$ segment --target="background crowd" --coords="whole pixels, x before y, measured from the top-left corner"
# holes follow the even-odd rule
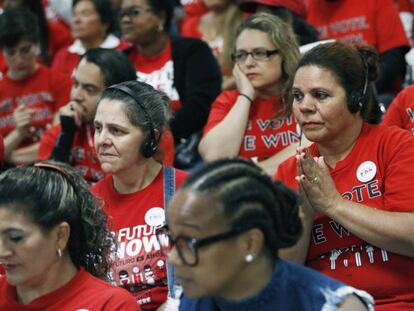
[[[2,0],[0,4],[0,172],[0,310],[49,310],[72,307],[105,310],[225,310],[318,309],[336,307],[342,310],[370,310],[375,302],[376,310],[407,310],[414,307],[413,264],[414,193],[411,188],[414,177],[414,127],[413,42],[414,0]],[[76,287],[81,281],[102,292],[102,298]],[[44,255],[30,262],[38,247]]]

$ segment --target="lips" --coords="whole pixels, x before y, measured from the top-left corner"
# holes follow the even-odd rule
[[[2,265],[4,269],[6,272],[10,272],[14,270],[17,266],[18,265],[12,264],[8,264],[2,263]]]
[[[249,73],[245,75],[249,78],[253,78],[257,76],[259,74],[253,73]]]

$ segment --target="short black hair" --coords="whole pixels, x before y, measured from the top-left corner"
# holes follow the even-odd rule
[[[104,77],[104,82],[106,87],[123,82],[137,79],[136,71],[134,66],[125,54],[119,51],[111,49],[101,48],[94,48],[87,50],[80,60],[85,59],[87,62],[92,63],[99,67]]]
[[[88,1],[92,2],[97,12],[100,17],[101,22],[108,25],[107,33],[111,33],[115,31],[116,27],[115,23],[116,23],[115,13],[113,7],[111,0],[90,0]],[[86,1],[84,0],[74,0],[72,6],[72,10],[76,5],[77,3],[81,1]]]
[[[36,16],[32,13],[26,9],[18,8],[12,8],[4,11],[0,16],[0,48],[9,47],[9,48],[14,47],[19,44],[22,40],[26,40],[34,43],[38,43],[39,37],[39,33],[37,21]]]

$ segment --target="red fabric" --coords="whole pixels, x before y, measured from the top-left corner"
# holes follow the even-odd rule
[[[104,174],[101,169],[101,167],[95,151],[93,140],[94,132],[91,126],[84,126],[76,132],[73,141],[69,163],[78,169],[82,174],[88,183],[95,183],[103,178]],[[61,129],[60,125],[56,125],[45,132],[40,142],[38,154],[38,160],[44,160],[49,159],[50,155],[59,136]]]
[[[97,157],[93,142],[94,132],[92,126],[84,126],[76,132],[74,138],[71,151],[70,163],[80,171],[85,179],[91,184],[95,183],[104,177],[99,161]],[[60,134],[61,130],[60,125],[56,125],[45,132],[40,142],[38,154],[38,160],[44,160],[49,159],[55,144]],[[164,164],[170,166],[173,164],[174,156],[174,142],[171,132],[167,130],[164,133],[160,142],[159,152],[156,154],[155,158]]]
[[[319,214],[314,220],[309,250],[306,264],[314,269],[344,282],[359,289],[366,290],[376,299],[376,310],[411,310],[414,306],[414,272],[413,268],[414,258],[398,255],[372,246],[351,233],[345,228],[325,216]],[[351,200],[380,210],[400,212],[412,212],[414,208],[414,191],[412,191],[412,182],[414,178],[414,171],[412,164],[414,160],[414,139],[408,132],[394,127],[387,127],[383,125],[375,126],[365,124],[355,145],[345,159],[337,163],[335,168],[330,171],[337,189],[345,199]],[[275,177],[297,191],[296,174],[296,159],[293,157],[282,163]],[[370,180],[363,182],[358,180],[358,170],[365,161],[372,161],[376,168],[376,173]],[[334,249],[341,249],[342,253],[335,260],[331,260]],[[317,148],[315,144],[309,148],[313,156],[318,156]]]
[[[401,128],[408,130],[414,134],[414,84],[401,91],[393,101],[384,115],[382,123],[388,125],[395,125]]]
[[[54,57],[58,51],[65,48],[70,45],[73,41],[72,34],[71,36],[70,28],[62,21],[58,19],[53,20],[48,21],[49,30],[49,34],[48,51],[53,60]]]
[[[0,310],[27,311],[45,311],[68,310],[119,311],[136,311],[140,309],[131,295],[127,292],[93,276],[81,268],[75,277],[62,287],[54,291],[40,297],[28,304],[22,305],[16,301],[16,288],[7,284],[5,276],[0,277]]]
[[[246,129],[243,142],[239,152],[239,156],[260,161],[272,156],[292,143],[298,142],[299,135],[297,132],[298,129],[296,120],[293,116],[287,117],[280,117],[280,113],[283,109],[283,105],[276,101],[275,96],[268,99],[256,98],[250,110],[249,117],[249,123]],[[204,127],[203,136],[207,133],[224,119],[233,106],[239,94],[238,90],[223,91],[217,98],[212,106],[206,126]]]
[[[68,48],[64,48],[62,49],[61,49],[56,53],[52,64],[51,67],[55,70],[70,76],[77,65],[81,56],[81,55],[74,53],[69,52]],[[120,51],[126,49],[130,45],[126,42],[121,40],[119,45],[115,49]]]
[[[311,0],[309,3],[307,21],[312,25],[317,28],[320,34],[320,39],[334,38],[348,42],[367,43],[375,47],[381,53],[393,48],[404,46],[409,46],[402,24],[395,6],[391,0],[358,0],[336,1],[330,2],[323,0]]]
[[[405,12],[414,13],[414,1],[410,0],[394,0],[394,4],[395,3],[397,8],[399,12]]]
[[[126,194],[119,194],[113,187],[112,176],[108,175],[92,188],[93,192],[104,201],[104,209],[109,217],[111,226],[117,237],[118,247],[114,265],[111,270],[111,277],[117,284],[130,290],[143,310],[154,310],[166,300],[167,294],[166,265],[166,258],[161,252],[155,234],[155,228],[164,222],[164,203],[163,170],[161,170],[157,177],[145,188],[134,193]],[[178,188],[189,173],[175,169],[176,181],[176,188]],[[149,286],[154,279],[157,285]],[[145,265],[148,266],[145,272]]]
[[[256,5],[265,5],[273,7],[281,7],[286,8],[300,16],[306,19],[306,8],[305,4],[303,0],[241,0],[238,2],[241,9],[248,12],[255,12]]]
[[[129,58],[135,66],[138,78],[139,81],[148,83],[156,89],[162,91],[170,98],[172,111],[175,112],[181,108],[181,104],[178,93],[174,85],[173,76],[174,78],[174,73],[173,62],[171,52],[171,41],[168,40],[166,48],[157,55],[149,56],[145,56],[139,52],[135,46],[129,55]]]
[[[0,81],[0,134],[5,138],[15,127],[13,113],[19,104],[38,110],[32,120],[32,128],[30,136],[21,143],[19,147],[27,146],[39,141],[45,129],[51,126],[54,114],[58,111],[58,109],[69,101],[69,97],[71,85],[71,79],[44,66],[40,65],[36,72],[26,79],[17,81],[9,79],[5,74]]]
[[[201,16],[207,12],[209,12],[207,8],[204,4],[203,0],[181,0],[180,2],[182,6],[184,11],[184,15],[180,22],[180,28],[185,27],[188,20],[192,18],[193,17]]]

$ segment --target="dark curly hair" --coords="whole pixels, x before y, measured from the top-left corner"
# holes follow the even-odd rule
[[[277,249],[293,246],[297,242],[302,232],[302,225],[299,216],[299,199],[295,192],[289,189],[278,181],[274,181],[261,169],[252,162],[238,158],[221,160],[208,164],[188,178],[180,188],[206,195],[211,199],[221,203],[223,207],[223,215],[231,228],[242,227],[255,227],[261,229],[264,235],[268,249],[273,256],[277,257]]]
[[[81,175],[73,168],[66,164],[52,161],[37,162],[32,166],[26,166],[9,169],[0,175],[0,208],[12,209],[15,213],[23,213],[46,234],[57,225],[66,221],[70,226],[70,237],[68,243],[68,249],[72,262],[78,267],[83,266],[87,272],[105,280],[111,264],[110,257],[114,245],[114,239],[107,227],[107,218],[98,202],[89,189],[88,185]]]

